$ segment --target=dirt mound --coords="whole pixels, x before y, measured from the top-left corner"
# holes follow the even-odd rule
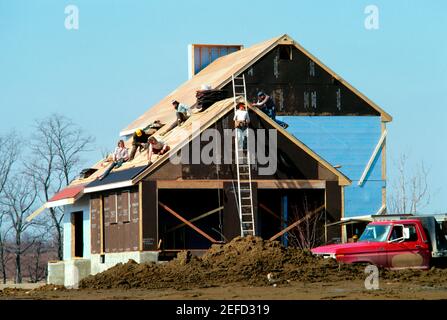
[[[167,263],[159,264],[151,263],[139,264],[132,260],[124,264],[119,264],[99,274],[85,278],[80,283],[80,288],[102,289],[119,288],[175,288],[179,289],[186,288],[218,286],[237,282],[249,285],[270,285],[274,283],[287,283],[287,280],[313,282],[322,281],[359,279],[364,278],[363,268],[358,266],[340,265],[334,261],[313,256],[310,252],[291,248],[285,248],[277,241],[264,240],[258,237],[249,236],[243,238],[239,237],[224,245],[213,245],[201,258],[193,257],[186,251],[180,252],[177,258]]]

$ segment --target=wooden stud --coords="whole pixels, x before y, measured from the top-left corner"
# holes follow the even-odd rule
[[[73,212],[71,214],[70,212],[71,230],[71,257],[74,258],[75,258],[75,216]]]
[[[99,216],[100,234],[100,254],[104,254],[105,250],[104,241],[104,210],[103,205],[104,207],[103,195],[100,195],[99,200],[100,198],[99,212]]]
[[[341,218],[344,218],[345,216],[345,190],[343,186],[341,189]],[[341,228],[342,241],[343,243],[347,242],[346,225],[342,225]]]
[[[139,225],[139,251],[143,251],[143,212],[142,197],[143,191],[142,184],[141,180],[138,185],[139,190],[138,188],[139,208],[138,206],[139,213],[139,217],[138,221]]]

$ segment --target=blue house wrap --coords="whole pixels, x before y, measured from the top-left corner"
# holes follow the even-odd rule
[[[339,170],[352,180],[352,185],[345,187],[345,206],[344,217],[352,217],[376,214],[383,205],[382,190],[385,186],[385,181],[382,177],[382,148],[378,153],[362,185],[357,185],[381,136],[381,118],[377,116],[277,116],[281,120],[290,125],[287,130],[316,152],[333,166],[339,166]]]

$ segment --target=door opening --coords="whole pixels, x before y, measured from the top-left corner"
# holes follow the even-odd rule
[[[81,211],[79,212],[74,212],[71,214],[72,228],[72,256],[75,257],[83,257],[83,212]]]

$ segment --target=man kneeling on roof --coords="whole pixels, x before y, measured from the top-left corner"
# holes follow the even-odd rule
[[[130,161],[134,159],[137,149],[141,152],[145,149],[147,148],[148,142],[150,135],[143,130],[142,129],[138,129],[134,132],[133,136],[132,147],[129,159]]]
[[[112,169],[121,167],[123,163],[129,160],[129,157],[128,150],[125,146],[123,140],[119,140],[118,144],[113,154],[113,162],[99,178],[99,180],[101,180],[105,178],[112,170]]]
[[[173,100],[172,103],[176,111],[177,121],[177,125],[180,126],[190,117],[190,108],[188,105],[181,103],[180,104],[177,100]]]
[[[163,140],[155,138],[156,137],[152,136],[148,139],[149,144],[148,153],[148,159],[149,165],[152,164],[151,158],[152,159],[152,154],[162,155],[169,151],[171,149],[170,148]]]
[[[260,91],[258,94],[258,100],[257,102],[252,104],[253,106],[257,106],[273,120],[281,126],[286,129],[288,126],[288,124],[284,122],[277,119],[276,118],[276,106],[271,96],[266,95],[264,92]]]
[[[133,137],[132,147],[129,159],[129,161],[133,160],[135,156],[137,149],[141,152],[145,150],[148,146],[148,141],[149,137],[156,133],[163,125],[164,124],[161,124],[160,120],[155,120],[155,121],[151,123],[143,129],[138,129],[134,132]]]

